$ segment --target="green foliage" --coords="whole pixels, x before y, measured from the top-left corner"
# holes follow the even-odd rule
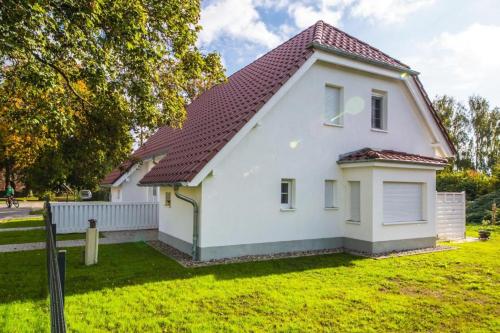
[[[485,98],[475,95],[470,97],[466,106],[456,100],[452,97],[445,95],[436,97],[433,103],[434,107],[438,112],[458,152],[454,164],[454,168],[460,170],[474,169],[490,173],[494,167],[500,160],[500,107],[491,108],[488,102]]]
[[[443,170],[443,171],[437,173],[436,182],[436,189],[440,192],[459,192],[466,191],[467,200],[473,200],[480,196],[488,193],[494,190],[498,180],[496,178],[477,171],[472,170],[456,171]]]
[[[475,200],[467,204],[467,215],[466,219],[468,223],[481,223],[482,219],[492,220],[492,205],[494,202],[498,205],[500,202],[500,190],[497,189],[496,191],[483,195],[479,197]]]
[[[78,188],[86,187],[92,189],[105,174],[130,154],[134,133],[151,133],[161,125],[181,126],[186,116],[185,105],[205,89],[225,79],[219,55],[214,53],[202,54],[195,44],[199,30],[200,1],[114,0],[65,0],[19,1],[7,0],[1,2],[0,21],[0,125],[0,162],[9,161],[9,167],[35,190],[52,189],[63,182]]]
[[[185,268],[141,243],[99,246],[99,264],[88,268],[81,264],[81,248],[69,248],[67,255],[65,313],[69,332],[76,332],[319,332],[496,332],[498,327],[500,314],[498,255],[500,248],[500,238],[493,232],[491,241],[456,244],[457,250],[428,254],[377,260],[340,254],[213,266],[197,268]],[[0,272],[0,327],[9,332],[44,331],[48,329],[48,312],[45,293],[39,289],[45,286],[45,258],[42,251],[0,254],[0,267],[10,267]]]

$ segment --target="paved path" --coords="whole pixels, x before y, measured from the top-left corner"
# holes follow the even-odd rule
[[[134,231],[125,231],[105,232],[101,232],[106,238],[100,238],[99,244],[114,244],[135,242],[157,240],[158,238],[158,230],[138,230]],[[45,242],[35,242],[37,243],[14,244],[0,245],[0,253],[11,252],[15,252],[35,250],[45,249]],[[80,247],[85,245],[85,240],[81,239],[82,240],[73,240],[57,241],[57,248],[72,247]]]
[[[5,203],[0,200],[0,204],[3,206],[0,206],[0,219],[22,218],[27,217],[34,217],[33,215],[29,215],[30,211],[39,209],[43,208],[44,202],[42,201],[20,201],[20,208],[9,208],[5,206]]]

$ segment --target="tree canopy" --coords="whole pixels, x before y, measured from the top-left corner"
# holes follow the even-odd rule
[[[218,53],[202,53],[196,46],[199,27],[200,1],[180,0],[165,1],[157,0],[42,0],[38,1],[18,0],[0,0],[0,124],[0,152],[2,160],[14,165],[8,170],[16,170],[28,184],[40,189],[47,189],[64,182],[77,186],[92,186],[130,153],[134,134],[150,133],[162,125],[181,126],[186,116],[185,106],[201,92],[226,78]]]
[[[458,155],[454,162],[454,167],[459,170],[473,169],[484,172],[492,173],[497,169],[500,162],[500,107],[491,108],[488,102],[485,98],[475,95],[470,97],[467,105],[462,104],[452,97],[445,95],[436,97],[433,103],[450,135],[450,137],[458,151]]]

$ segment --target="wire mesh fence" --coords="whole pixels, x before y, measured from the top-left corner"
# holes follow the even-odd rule
[[[65,264],[65,251],[58,251],[56,245],[56,225],[52,223],[52,216],[50,204],[48,200],[45,204],[45,212],[46,246],[47,267],[49,296],[50,300],[50,312],[51,332],[59,333],[66,332],[66,326],[64,314],[64,286]]]

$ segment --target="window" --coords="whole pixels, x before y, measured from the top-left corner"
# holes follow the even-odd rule
[[[360,220],[360,182],[358,181],[350,181],[349,184],[350,211],[350,215],[349,219],[350,221],[359,222]]]
[[[165,195],[165,206],[167,207],[171,207],[171,192],[166,192]]]
[[[423,220],[423,183],[385,182],[383,182],[383,219],[384,223],[412,222],[421,221]]]
[[[281,208],[284,209],[293,209],[294,191],[294,181],[291,179],[282,179],[281,182]]]
[[[386,112],[386,95],[381,93],[372,93],[372,105],[371,120],[373,129],[386,130],[387,128],[386,124],[387,124],[386,117],[387,119]]]
[[[117,195],[116,193],[117,200],[121,200],[121,189],[118,188],[117,191]]]
[[[341,88],[329,86],[325,86],[325,101],[324,120],[326,124],[341,125],[343,121],[342,117],[341,108]]]
[[[153,196],[157,196],[157,187],[153,187],[152,194]]]
[[[337,207],[336,196],[336,182],[333,180],[325,180],[325,208],[335,208]]]

